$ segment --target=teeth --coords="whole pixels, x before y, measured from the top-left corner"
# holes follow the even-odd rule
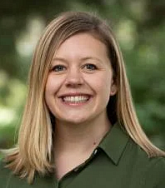
[[[66,96],[68,97],[64,97],[63,100],[66,102],[74,102],[72,103],[84,102],[88,100],[90,98],[86,96]]]

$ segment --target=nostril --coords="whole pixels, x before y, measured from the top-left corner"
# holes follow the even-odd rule
[[[67,82],[66,85],[68,87],[75,87],[73,88],[79,87],[84,84],[77,82]]]
[[[79,86],[83,84],[84,82],[84,81],[80,73],[75,73],[77,74],[72,74],[68,75],[66,79],[65,84],[69,86]]]

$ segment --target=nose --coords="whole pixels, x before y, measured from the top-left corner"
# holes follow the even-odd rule
[[[67,87],[78,87],[82,85],[83,83],[83,79],[81,71],[77,68],[71,68],[68,72],[66,79],[65,84]]]

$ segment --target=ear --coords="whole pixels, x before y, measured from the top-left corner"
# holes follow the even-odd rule
[[[111,85],[111,86],[110,90],[111,88],[110,92],[110,96],[112,96],[116,94],[117,92],[117,86],[115,82],[113,81]]]

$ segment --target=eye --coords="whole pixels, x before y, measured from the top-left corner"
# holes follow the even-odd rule
[[[97,68],[96,65],[92,64],[87,64],[82,67],[84,68],[91,71],[94,70],[98,69]]]
[[[59,72],[67,70],[65,69],[67,68],[63,65],[56,65],[54,66],[53,66],[51,70],[55,72]]]

